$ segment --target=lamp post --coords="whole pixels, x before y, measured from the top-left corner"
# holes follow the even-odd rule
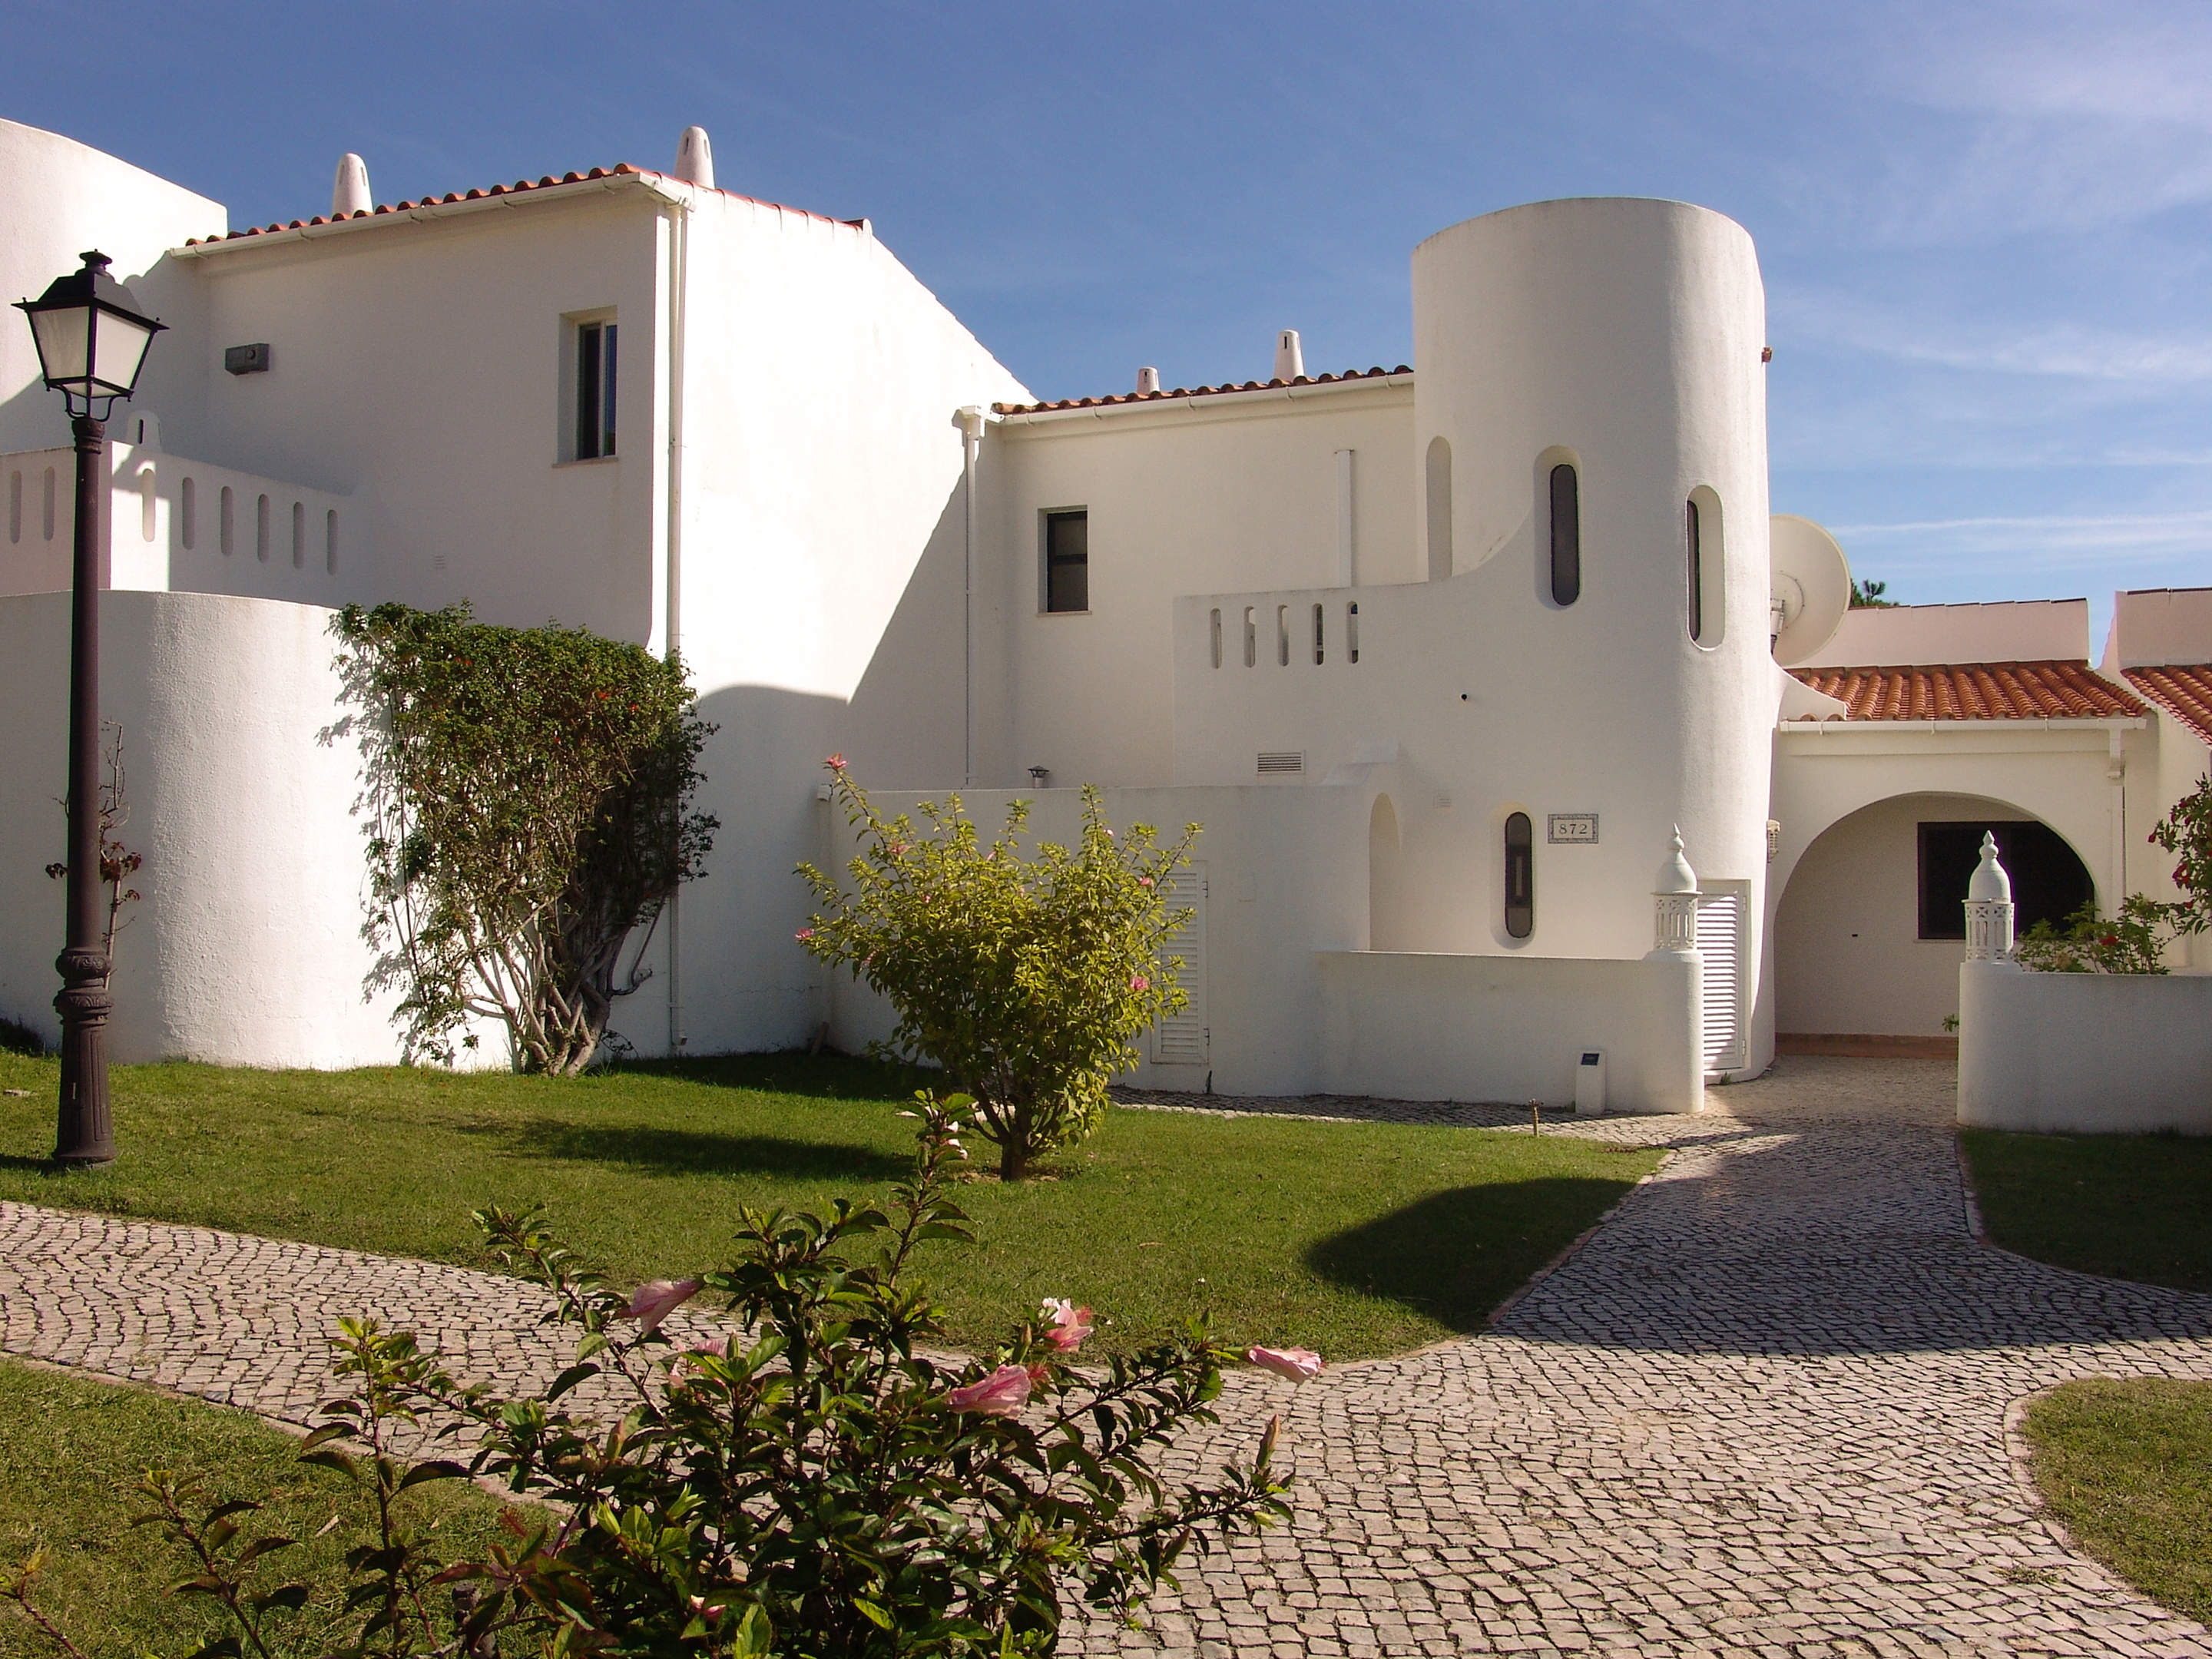
[[[107,256],[88,251],[82,269],[56,280],[39,300],[17,302],[28,317],[46,387],[63,392],[75,438],[76,479],[68,786],[67,941],[56,963],[64,986],[55,1000],[63,1030],[56,1159],[64,1163],[100,1163],[114,1157],[104,1033],[112,1005],[106,983],[110,969],[100,921],[101,832],[99,793],[98,597],[109,492],[105,424],[114,401],[131,396],[153,335],[165,325],[140,313],[129,291],[106,274]]]

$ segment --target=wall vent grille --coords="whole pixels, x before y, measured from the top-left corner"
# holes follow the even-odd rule
[[[1304,770],[1304,751],[1259,751],[1256,757],[1256,769],[1259,775],[1302,775]]]

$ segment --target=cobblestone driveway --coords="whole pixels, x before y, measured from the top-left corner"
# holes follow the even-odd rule
[[[2008,1407],[2067,1377],[2104,1373],[2212,1376],[2212,1298],[2116,1284],[2041,1267],[1973,1243],[1948,1127],[1952,1073],[1942,1061],[1790,1059],[1762,1082],[1717,1091],[1699,1118],[1618,1120],[1547,1131],[1674,1143],[1676,1154],[1578,1254],[1515,1305],[1491,1333],[1398,1359],[1346,1366],[1298,1390],[1261,1375],[1238,1375],[1224,1394],[1220,1443],[1248,1447],[1269,1412],[1284,1408],[1300,1481],[1294,1524],[1206,1563],[1140,1633],[1091,1631],[1085,1653],[1316,1654],[1587,1653],[2212,1655],[2212,1635],[2148,1603],[2060,1544],[2035,1517],[2008,1452]],[[323,1389],[322,1332],[338,1312],[373,1311],[435,1338],[465,1376],[510,1383],[550,1373],[558,1356],[517,1325],[514,1287],[463,1269],[0,1204],[0,1342],[11,1350],[165,1384],[297,1422]]]

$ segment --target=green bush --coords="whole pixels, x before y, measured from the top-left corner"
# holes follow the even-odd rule
[[[2124,902],[2118,919],[2100,919],[2094,900],[2086,902],[2058,929],[2047,920],[2039,921],[2015,943],[2014,958],[2024,967],[2045,972],[2164,975],[2169,971],[2162,959],[2169,907],[2136,893]]]
[[[1021,1180],[1037,1155],[1080,1140],[1096,1127],[1107,1106],[1109,1082],[1138,1058],[1131,1040],[1146,1027],[1188,1006],[1181,958],[1165,954],[1166,940],[1193,913],[1168,906],[1164,885],[1200,831],[1194,823],[1173,846],[1158,848],[1152,827],[1133,823],[1121,837],[1106,823],[1098,791],[1083,789],[1083,830],[1074,849],[1044,842],[1026,860],[1017,847],[1029,804],[1012,801],[1002,833],[986,848],[957,798],[921,805],[921,829],[905,814],[884,820],[836,756],[830,758],[833,788],[864,844],[848,866],[849,890],[808,863],[798,867],[823,908],[797,937],[817,958],[847,968],[890,1001],[899,1018],[893,1049],[933,1062],[976,1104],[981,1133],[1000,1147],[1001,1179]]]

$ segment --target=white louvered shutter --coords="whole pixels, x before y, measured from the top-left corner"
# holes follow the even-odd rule
[[[1183,1010],[1162,1020],[1153,1031],[1152,1058],[1158,1063],[1200,1065],[1209,1062],[1210,1042],[1206,1008],[1206,942],[1207,884],[1203,868],[1193,866],[1166,878],[1166,899],[1170,912],[1188,908],[1190,915],[1165,941],[1162,955],[1182,957],[1183,965],[1176,978],[1190,1000]]]
[[[1742,1002],[1742,969],[1745,896],[1741,890],[1711,893],[1701,901],[1697,912],[1696,943],[1702,959],[1703,1040],[1705,1068],[1709,1072],[1733,1069],[1747,1064]]]

